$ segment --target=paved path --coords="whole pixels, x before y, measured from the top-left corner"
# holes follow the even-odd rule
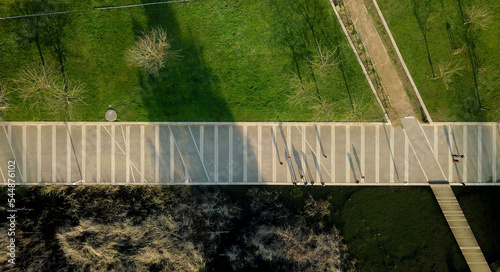
[[[447,180],[441,167],[437,157],[434,154],[432,147],[429,142],[426,135],[424,130],[419,123],[418,120],[413,117],[407,117],[401,119],[401,123],[409,142],[411,148],[415,155],[416,159],[423,170],[424,174],[426,178],[429,182],[435,182],[439,181],[443,182]]]
[[[456,198],[451,187],[446,178],[440,163],[438,161],[438,157],[434,155],[433,149],[424,130],[417,120],[413,117],[401,118],[401,123],[419,164],[422,168],[425,176],[428,181],[442,211],[463,254],[472,272],[489,271],[488,265]],[[454,158],[454,164],[458,164],[461,158],[458,147]],[[482,150],[482,146],[478,146],[478,150]],[[477,130],[482,134],[482,128]],[[496,157],[492,159],[496,161]],[[467,155],[464,159],[469,157]]]
[[[356,180],[365,185],[428,185],[428,173],[424,171],[408,138],[401,127],[378,123],[70,123],[20,123],[0,123],[0,183],[7,183],[8,160],[15,159],[17,163],[17,182],[28,184],[70,184],[73,180],[83,184],[289,184],[303,175],[306,181],[323,182],[327,185],[356,185]],[[500,127],[495,123],[436,123],[422,126],[423,132],[446,179],[455,185],[461,182],[487,184],[496,183],[500,177],[500,162],[497,151],[500,147],[499,133]],[[459,153],[467,156],[458,163],[452,163],[451,153]]]
[[[485,258],[466,219],[456,198],[449,184],[433,184],[431,187],[451,230],[468,265],[472,272],[489,272],[491,271]]]
[[[396,116],[390,118],[393,123],[401,118],[409,116],[418,116],[407,95],[404,87],[397,70],[390,57],[376,29],[371,16],[368,12],[362,0],[350,0],[346,2],[346,8],[348,9],[355,28],[360,35],[364,45],[385,88],[388,94],[389,99]]]

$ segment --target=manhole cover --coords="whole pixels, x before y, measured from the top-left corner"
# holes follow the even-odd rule
[[[117,116],[116,112],[112,109],[108,109],[105,115],[107,121],[112,122],[116,120]]]

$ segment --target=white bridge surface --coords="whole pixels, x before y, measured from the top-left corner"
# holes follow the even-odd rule
[[[427,176],[443,175],[452,184],[498,184],[500,177],[500,160],[497,152],[500,148],[500,126],[496,123],[436,123],[421,126],[425,136],[410,140],[402,127],[379,123],[134,123],[115,122],[109,123],[16,122],[0,123],[0,184],[8,184],[8,160],[16,162],[16,184],[120,184],[217,184],[222,185],[237,184],[290,185],[295,181],[314,181],[315,185],[383,185],[428,185]],[[427,163],[419,161],[413,148],[424,140],[429,141],[421,144],[431,147],[432,153],[438,164],[431,169],[423,169]],[[463,154],[458,163],[452,161],[452,154]]]

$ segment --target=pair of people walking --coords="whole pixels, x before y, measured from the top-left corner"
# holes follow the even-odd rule
[[[454,163],[458,163],[459,162],[458,158],[465,158],[465,155],[461,154],[452,154],[452,160]]]

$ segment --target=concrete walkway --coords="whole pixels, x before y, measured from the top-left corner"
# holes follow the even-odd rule
[[[491,271],[470,227],[453,192],[449,184],[433,184],[431,187],[434,194],[446,219],[471,271],[474,272],[489,272]]]
[[[288,185],[301,180],[301,175],[307,181],[323,182],[327,185],[357,185],[356,180],[365,185],[428,185],[428,177],[438,170],[423,169],[412,144],[401,127],[378,123],[67,123],[47,123],[14,122],[0,124],[0,183],[7,184],[8,160],[16,159],[17,165],[17,184],[71,184],[74,180],[81,184],[279,184]],[[496,184],[500,175],[500,162],[497,151],[500,147],[499,126],[495,123],[435,123],[431,125],[422,125],[422,130],[446,179],[453,184],[467,183]],[[458,163],[452,163],[451,155],[457,153],[467,155]]]
[[[440,181],[442,182],[446,181],[446,178],[438,160],[434,153],[425,133],[418,121],[418,120],[413,117],[407,117],[401,119],[401,123],[408,139],[412,150],[415,154],[417,160],[423,171],[426,178],[429,182],[436,182]]]

